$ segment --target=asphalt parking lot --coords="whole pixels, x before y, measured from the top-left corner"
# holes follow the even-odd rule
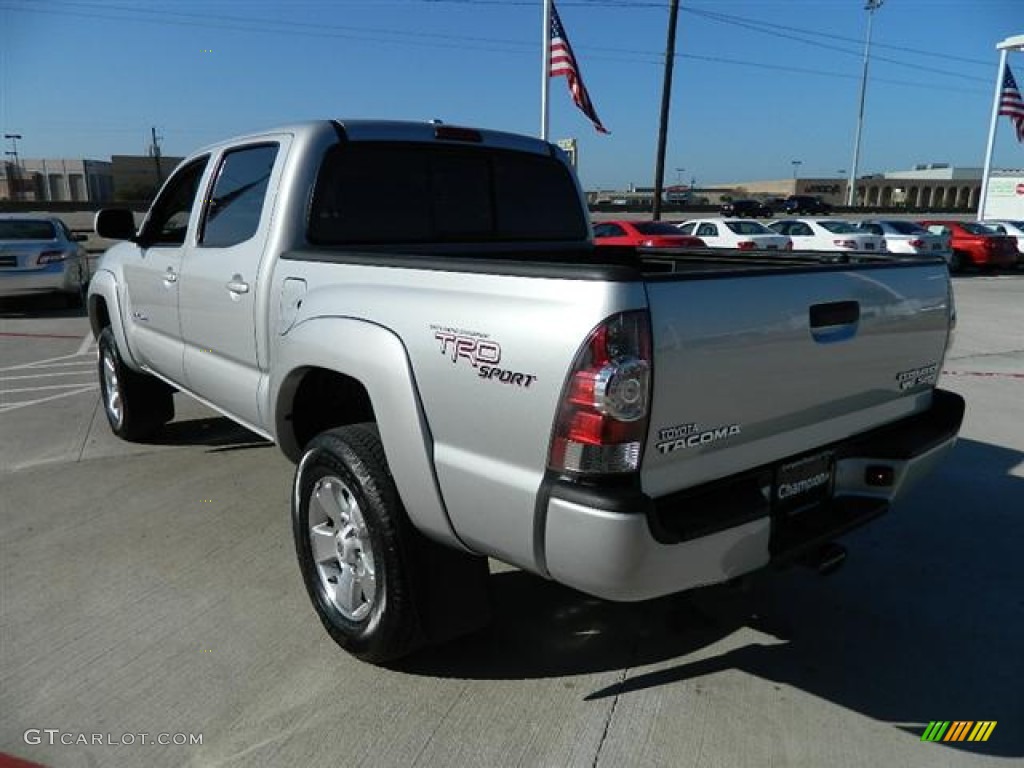
[[[0,752],[47,766],[297,766],[336,763],[373,766],[1001,766],[1024,762],[1024,585],[1019,552],[1024,530],[1024,274],[956,277],[959,326],[940,384],[968,398],[963,435],[950,460],[899,508],[844,540],[851,554],[844,568],[826,579],[803,569],[761,573],[743,587],[716,587],[645,604],[607,604],[508,568],[493,568],[494,620],[488,631],[384,670],[354,661],[327,639],[309,605],[292,552],[288,505],[292,467],[274,447],[178,394],[177,417],[155,443],[130,445],[111,436],[98,401],[94,351],[83,314],[43,302],[5,301],[0,315]],[[998,722],[984,743],[923,743],[920,736],[932,720]]]

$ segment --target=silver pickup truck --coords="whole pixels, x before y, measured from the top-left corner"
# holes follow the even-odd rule
[[[778,562],[836,560],[835,537],[875,517],[951,449],[962,419],[963,399],[935,388],[953,325],[954,305],[944,262],[894,257],[595,249],[579,184],[559,149],[533,138],[432,123],[320,121],[233,139],[193,153],[169,177],[139,229],[126,209],[99,212],[97,234],[123,241],[106,252],[91,285],[87,308],[98,343],[102,400],[112,430],[124,439],[141,439],[173,418],[173,392],[187,393],[277,444],[296,464],[291,505],[295,546],[305,586],[324,626],[341,647],[377,664],[476,628],[487,619],[487,556],[609,600],[637,601],[730,579]]]

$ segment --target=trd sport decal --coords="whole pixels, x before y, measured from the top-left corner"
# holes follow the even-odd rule
[[[437,325],[431,325],[435,340],[439,342],[441,354],[450,359],[453,365],[458,365],[460,361],[467,361],[477,372],[479,378],[528,389],[537,378],[535,375],[500,367],[502,353],[500,344],[490,339],[489,334]]]

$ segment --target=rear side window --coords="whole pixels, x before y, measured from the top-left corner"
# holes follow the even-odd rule
[[[51,240],[56,239],[56,231],[53,224],[48,221],[26,219],[22,220],[12,219],[0,219],[0,240]]]
[[[221,162],[206,210],[206,217],[199,245],[205,247],[229,247],[243,242],[253,237],[258,229],[270,177],[278,151],[278,144],[271,144],[246,147],[226,153]]]
[[[338,145],[327,152],[316,183],[308,227],[308,241],[317,244],[363,244],[586,240],[589,231],[569,169],[552,157],[474,147],[459,147],[365,142]]]

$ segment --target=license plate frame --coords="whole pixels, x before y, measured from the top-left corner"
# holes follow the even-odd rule
[[[772,488],[772,508],[785,516],[796,514],[809,508],[818,506],[829,499],[833,494],[835,479],[836,453],[832,450],[825,450],[780,463],[774,468]]]

